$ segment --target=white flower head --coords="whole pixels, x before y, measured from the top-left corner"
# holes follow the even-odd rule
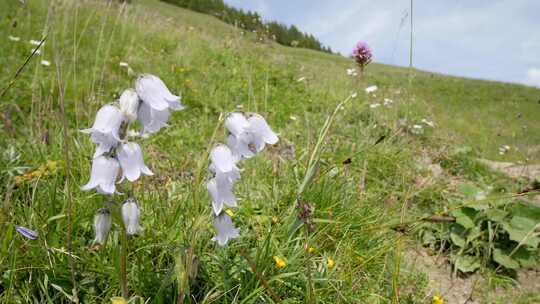
[[[128,197],[123,203],[121,208],[122,218],[128,235],[132,235],[137,234],[143,230],[139,223],[140,217],[140,211],[139,206],[136,200],[132,197]]]
[[[37,46],[40,45],[41,41],[39,40],[30,40],[30,42],[29,40],[30,44]]]
[[[230,149],[226,146],[222,144],[218,144],[211,150],[210,155],[211,166],[218,172],[224,173],[229,172],[236,168],[234,158],[233,160],[233,155]]]
[[[95,188],[99,193],[108,194],[112,194],[116,192],[115,182],[117,178],[119,171],[119,165],[118,161],[114,158],[109,157],[105,156],[99,156],[94,158],[92,164],[90,181],[85,185],[80,188],[84,191],[88,191]]]
[[[376,92],[378,89],[379,88],[375,85],[371,85],[373,86],[370,86],[366,88],[365,87],[365,92],[369,94],[372,93]]]
[[[120,110],[128,122],[134,122],[137,118],[137,114],[139,107],[140,101],[138,96],[135,90],[131,89],[125,89],[122,93],[119,99]]]
[[[95,236],[94,243],[104,244],[106,240],[112,224],[112,218],[110,212],[107,208],[100,208],[97,212],[94,218],[94,228]]]
[[[232,112],[234,113],[230,113],[226,116],[224,124],[228,131],[232,134],[237,137],[248,130],[250,125],[247,119],[242,113],[238,112]]]
[[[370,104],[369,106],[372,110],[373,109],[380,107],[380,103],[372,103],[374,104]]]
[[[181,110],[185,107],[180,103],[181,97],[172,94],[162,80],[154,75],[145,74],[139,76],[136,81],[136,91],[142,101],[155,110],[162,111],[169,108],[175,110]]]
[[[145,165],[141,148],[137,143],[133,142],[128,142],[119,145],[117,149],[117,157],[120,165],[122,169],[122,180],[125,178],[132,182],[137,180],[140,177],[141,173],[148,176],[152,176],[153,172]]]
[[[51,65],[50,61],[46,60],[41,60],[41,65],[46,66],[47,66],[47,67]]]
[[[223,212],[214,218],[214,227],[216,231],[216,236],[213,237],[212,240],[217,242],[221,246],[225,246],[229,240],[234,239],[239,237],[239,229],[235,228],[229,215]]]
[[[260,115],[256,113],[250,113],[249,116],[248,121],[250,125],[249,129],[253,133],[255,138],[261,140],[265,143],[273,145],[277,143],[279,139],[278,138],[277,134],[273,132],[269,126],[264,118]]]
[[[170,114],[169,110],[167,109],[160,111],[154,109],[150,106],[143,102],[140,104],[138,112],[138,119],[141,124],[143,128],[141,133],[142,135],[146,134],[150,134],[154,133],[158,131],[162,128],[167,126],[167,122],[169,118]]]
[[[20,37],[13,36],[9,35],[8,38],[10,41],[16,42],[20,41]]]
[[[233,192],[233,187],[234,183],[232,179],[228,175],[224,174],[217,174],[214,178],[210,179],[207,183],[207,188],[212,198],[212,205],[215,215],[219,215],[223,209],[223,205],[227,205],[229,207],[237,207],[237,201],[235,196]]]
[[[81,130],[84,133],[91,134],[91,138],[94,143],[98,145],[94,157],[100,156],[109,151],[111,148],[116,146],[120,140],[119,135],[119,130],[124,120],[124,116],[118,108],[110,104],[104,106],[98,110],[93,126],[87,129]]]
[[[387,107],[389,107],[393,104],[393,100],[392,100],[388,98],[384,98],[384,100],[383,105]]]

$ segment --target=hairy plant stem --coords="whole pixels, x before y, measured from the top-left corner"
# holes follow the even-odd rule
[[[121,236],[120,269],[120,282],[122,294],[122,297],[127,300],[128,298],[128,293],[127,270],[127,265],[128,243],[128,239],[126,229],[120,217],[121,227]]]

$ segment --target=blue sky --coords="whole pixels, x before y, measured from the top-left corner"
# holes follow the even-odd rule
[[[415,67],[426,70],[460,76],[520,83],[540,87],[540,0],[441,0],[437,1],[415,0],[413,13],[414,31],[413,63]],[[364,40],[372,46],[375,62],[408,66],[410,25],[410,0],[331,0],[225,0],[225,2],[235,7],[256,11],[266,20],[275,20],[287,24],[295,24],[302,30],[313,34],[321,41],[336,51],[348,56],[357,41]]]

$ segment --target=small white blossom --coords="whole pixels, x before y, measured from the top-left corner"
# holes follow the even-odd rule
[[[228,131],[235,136],[238,136],[246,131],[249,127],[249,123],[246,117],[241,113],[237,112],[232,112],[234,113],[230,113],[226,116],[224,124]]]
[[[393,104],[393,100],[392,100],[388,98],[384,98],[384,100],[383,105],[387,107],[389,107]]]
[[[128,235],[132,235],[137,234],[143,230],[139,223],[140,217],[140,211],[139,206],[137,202],[134,198],[130,197],[122,204],[121,210],[122,218]]]
[[[30,40],[30,42],[29,40],[30,44],[37,46],[40,45],[41,41],[39,40]]]
[[[119,130],[121,125],[124,120],[124,116],[118,108],[110,104],[104,106],[98,111],[92,128],[84,129],[80,131],[91,135],[91,140],[98,145],[94,157],[97,157],[107,152],[112,148],[115,147],[120,140],[119,135]]]
[[[221,246],[225,246],[230,239],[234,239],[239,237],[239,229],[235,228],[229,215],[224,212],[214,218],[214,227],[216,231],[216,236],[211,239],[217,242]]]
[[[119,99],[120,110],[128,122],[134,122],[137,118],[137,113],[139,108],[140,102],[139,98],[135,90],[131,89],[125,89],[122,93]]]
[[[373,86],[370,86],[366,88],[365,87],[365,92],[369,94],[372,93],[376,92],[378,89],[379,88],[375,85],[371,85]]]
[[[106,240],[112,224],[112,218],[110,212],[107,208],[100,208],[97,212],[94,218],[94,229],[95,237],[93,242],[95,243],[104,244]]]
[[[105,156],[100,156],[93,159],[91,171],[90,181],[85,185],[80,188],[84,191],[88,191],[95,188],[99,193],[108,194],[112,194],[116,192],[115,184],[119,171],[119,165],[118,161],[114,158],[109,157]]]
[[[168,109],[181,110],[185,107],[180,103],[181,97],[172,94],[161,79],[153,75],[146,74],[138,76],[136,83],[136,91],[140,99],[154,110],[161,111]]]
[[[16,42],[20,41],[20,37],[17,37],[9,35],[8,38],[10,41]]]
[[[237,160],[244,158],[249,158],[264,149],[265,144],[275,144],[278,140],[277,134],[272,131],[263,117],[255,113],[248,114],[249,118],[247,118],[241,113],[230,113],[225,120],[225,125],[230,133],[227,139],[227,144],[232,151],[234,159]]]
[[[119,62],[119,66],[121,67],[125,67],[125,68],[129,67],[129,64],[125,62]]]
[[[217,215],[223,210],[223,206],[224,204],[230,207],[237,207],[237,201],[235,196],[233,192],[233,182],[225,175],[219,174],[207,182],[207,188],[212,198],[212,205],[214,213]]]
[[[170,114],[169,110],[167,109],[160,111],[154,109],[150,106],[145,103],[141,103],[138,111],[137,116],[139,121],[143,127],[141,134],[149,134],[154,133],[158,131],[162,128],[167,126],[167,122],[169,118]]]
[[[122,176],[121,181],[125,178],[132,182],[137,180],[140,177],[141,173],[152,177],[153,173],[144,163],[142,151],[140,147],[137,143],[133,142],[129,142],[119,145],[117,149],[117,155],[119,163],[122,169]]]
[[[372,103],[374,104],[370,104],[369,106],[372,110],[373,109],[380,107],[380,103]]]
[[[351,98],[356,98],[357,96],[357,92],[352,92],[351,94]]]
[[[47,66],[47,67],[51,65],[51,63],[49,61],[45,60],[41,60],[41,65],[46,66]]]
[[[348,76],[352,76],[354,77],[358,75],[356,69],[354,68],[348,68],[347,67],[346,72]]]

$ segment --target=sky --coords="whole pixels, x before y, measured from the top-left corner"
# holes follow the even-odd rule
[[[420,69],[452,75],[525,84],[540,87],[540,0],[413,0],[413,66]],[[357,41],[366,41],[373,50],[375,62],[404,66],[409,65],[410,27],[410,0],[224,0],[227,4],[246,10],[256,11],[266,20],[274,20],[288,25],[293,24],[297,26],[303,31],[313,34],[324,44],[343,55],[348,56]]]

